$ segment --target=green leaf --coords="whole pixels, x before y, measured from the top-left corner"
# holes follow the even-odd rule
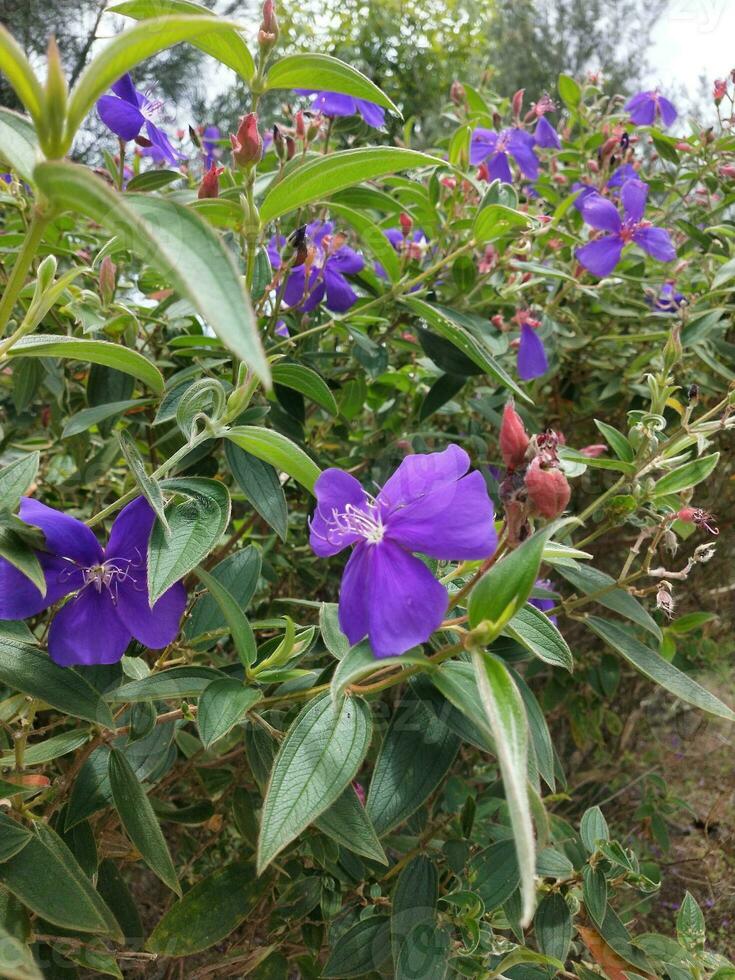
[[[421,925],[433,925],[435,921],[438,896],[438,875],[436,865],[427,857],[420,855],[411,860],[401,871],[393,896],[391,918],[391,946],[394,963],[398,963],[401,948],[408,939],[413,929]]]
[[[240,448],[286,473],[312,493],[315,482],[321,471],[309,456],[293,442],[277,431],[257,426],[236,426],[225,432],[225,437]]]
[[[0,526],[0,556],[6,560],[31,581],[44,597],[46,593],[46,579],[38,558],[36,552],[25,543],[20,536],[10,528]]]
[[[528,724],[522,699],[505,664],[494,656],[475,649],[472,655],[477,683],[490,729],[494,738],[512,827],[520,873],[522,904],[521,925],[525,928],[531,923],[535,905],[535,840],[527,787]]]
[[[305,706],[290,729],[275,760],[263,806],[257,860],[259,873],[312,822],[334,803],[353,779],[369,747],[372,733],[372,722],[367,704],[359,698],[346,699],[338,711],[334,709],[329,693],[325,693]]]
[[[168,532],[158,522],[154,524],[148,547],[148,589],[151,606],[173,585],[199,564],[214,547],[229,523],[230,501],[227,488],[219,481],[196,477],[164,480],[161,484],[161,488],[185,498],[182,502],[170,502],[166,509]]]
[[[609,828],[602,812],[597,805],[586,810],[582,817],[580,825],[580,837],[585,848],[589,853],[593,853],[597,848],[597,842],[601,840],[609,840]]]
[[[352,785],[348,785],[332,806],[314,821],[314,825],[323,833],[342,846],[354,853],[387,866],[388,861],[370,820]]]
[[[59,667],[49,659],[47,654],[34,646],[15,639],[4,633],[0,633],[0,682],[12,689],[44,702],[68,715],[90,721],[107,728],[114,728],[114,722],[107,706],[93,687],[72,669]]]
[[[7,980],[44,980],[44,976],[39,969],[28,946],[18,938],[0,926],[0,975]]]
[[[492,241],[516,230],[529,227],[532,223],[529,216],[511,208],[498,204],[489,204],[480,210],[475,219],[473,229],[473,236],[476,241],[481,244]]]
[[[118,194],[86,168],[74,164],[45,162],[36,167],[35,175],[39,188],[55,203],[98,222],[121,238],[137,257],[157,270],[183,298],[188,299],[232,353],[245,362],[264,383],[269,383],[269,370],[260,341],[256,321],[250,301],[232,256],[212,229],[190,209],[165,198],[141,194]],[[146,22],[139,27],[144,30],[155,22]],[[189,18],[193,22],[201,23],[201,18]]]
[[[256,881],[252,865],[237,862],[222,867],[200,881],[169,909],[153,930],[145,945],[147,951],[170,957],[190,956],[221,942],[245,920],[262,897],[262,884]]]
[[[138,486],[153,510],[165,533],[169,533],[169,528],[165,513],[165,503],[160,485],[147,474],[143,459],[132,436],[127,431],[118,432],[120,448]]]
[[[413,297],[403,297],[400,301],[429,323],[433,332],[451,343],[479,368],[502,385],[510,390],[525,403],[531,403],[529,397],[496,361],[491,354],[456,318],[453,311]]]
[[[486,621],[490,624],[492,632],[497,635],[503,628],[524,606],[530,596],[535,583],[546,543],[559,526],[556,522],[534,534],[493,566],[475,585],[470,595],[468,605],[469,622],[473,628]]]
[[[107,935],[120,942],[124,941],[118,924],[67,846],[55,832],[45,824],[37,822],[30,841],[12,858],[0,864],[0,883],[32,911],[54,925],[80,932]]]
[[[593,869],[589,864],[585,864],[582,870],[583,878],[583,902],[593,921],[598,925],[604,921],[607,904],[607,883],[604,872],[598,867]]]
[[[460,740],[426,705],[417,700],[403,702],[394,713],[382,744],[374,769],[366,805],[367,813],[380,837],[410,817],[424,802],[436,788],[449,770],[458,752]]]
[[[539,947],[542,953],[563,963],[565,962],[568,954],[572,936],[572,920],[570,910],[562,895],[556,891],[547,895],[538,907],[534,920],[534,930]]]
[[[328,959],[321,972],[321,978],[343,978],[362,977],[366,974],[379,969],[390,956],[390,936],[388,915],[374,914],[361,919],[342,934],[332,948]]]
[[[665,660],[657,653],[637,640],[628,629],[620,624],[589,616],[584,620],[587,626],[621,655],[641,673],[682,700],[706,712],[731,721],[735,720],[735,713],[715,696],[702,687],[697,682]]]
[[[98,99],[122,76],[139,64],[157,53],[184,41],[201,41],[202,37],[209,39],[219,34],[231,33],[237,25],[223,18],[179,15],[152,18],[138,24],[109,40],[101,51],[89,62],[69,96],[66,134],[69,145],[86,116]]]
[[[662,636],[660,628],[634,596],[618,586],[615,579],[593,567],[579,566],[575,567],[557,565],[556,569],[574,588],[589,596],[594,597],[594,601],[634,622],[650,633],[660,641]]]
[[[532,745],[535,765],[540,775],[554,793],[556,787],[556,775],[555,754],[551,736],[544,713],[537,699],[521,675],[510,667],[511,675],[524,703]],[[463,664],[464,668],[469,668],[470,664]]]
[[[217,740],[227,734],[232,728],[243,720],[250,708],[263,697],[259,690],[245,687],[241,682],[233,678],[224,678],[213,682],[202,692],[198,703],[197,722],[200,737],[205,749],[209,749]]]
[[[553,666],[558,666],[573,672],[573,656],[563,636],[547,615],[531,604],[526,604],[523,608],[519,609],[504,631],[541,660]]]
[[[0,812],[0,863],[8,860],[21,851],[33,838],[33,834],[17,821],[7,816],[4,812]]]
[[[159,394],[163,393],[164,384],[163,377],[154,364],[141,354],[134,350],[111,342],[63,336],[37,334],[19,339],[8,352],[9,357],[68,358],[111,367],[134,377]]]
[[[717,465],[720,454],[714,453],[708,456],[693,460],[670,472],[658,480],[653,490],[653,495],[657,497],[679,492],[690,488],[700,483],[710,475]]]
[[[109,775],[114,803],[126,833],[152,871],[173,891],[181,896],[181,889],[168,848],[149,799],[124,754],[113,747],[109,757]]]
[[[319,405],[333,415],[337,415],[338,409],[334,396],[323,378],[315,371],[303,365],[282,362],[273,366],[271,370],[273,383],[285,386],[299,392]]]
[[[84,745],[90,738],[89,731],[81,731],[65,732],[26,747],[24,754],[24,765],[28,767],[40,765],[70,753]],[[15,752],[11,751],[0,756],[0,766],[15,767]]]
[[[431,665],[419,647],[398,656],[377,659],[368,641],[362,641],[350,649],[346,655],[338,664],[334,672],[331,683],[331,693],[335,704],[340,700],[348,686],[377,671],[389,666],[395,666],[406,667],[414,665],[418,665],[429,668]]]
[[[611,426],[595,418],[594,423],[620,460],[627,462],[633,462],[635,457],[635,452],[632,446],[626,437]]]
[[[566,74],[560,74],[558,80],[558,87],[559,93],[567,108],[574,109],[578,106],[581,100],[581,88],[574,78]]]
[[[260,209],[261,222],[267,223],[282,215],[324,198],[353,185],[401,171],[416,169],[421,167],[443,165],[437,158],[408,149],[389,147],[367,147],[332,153],[310,161],[295,169],[268,189]]]
[[[81,433],[106,420],[120,415],[130,409],[148,404],[148,400],[140,398],[116,401],[90,407],[82,410],[70,416],[64,426],[62,433],[62,438],[68,438]]]
[[[21,102],[38,125],[44,109],[45,98],[41,85],[21,48],[4,25],[0,24],[0,62],[2,72],[8,80]]]
[[[268,71],[266,81],[266,91],[277,89],[313,89],[341,93],[369,101],[388,109],[400,116],[400,112],[391,100],[366,76],[350,65],[332,56],[317,53],[302,52],[286,56],[272,64]]]
[[[704,916],[698,904],[689,891],[687,891],[677,914],[676,924],[677,938],[687,951],[691,953],[703,953],[706,936]]]
[[[255,74],[255,65],[251,54],[244,40],[235,28],[213,32],[206,32],[200,36],[190,37],[189,42],[236,72],[244,81],[249,82]],[[212,20],[212,11],[206,7],[188,0],[125,0],[113,5],[107,10],[138,20],[173,15],[204,16]]]
[[[276,532],[281,539],[285,541],[288,530],[288,512],[286,498],[277,473],[273,466],[240,448],[227,439],[224,446],[226,462],[241,491],[259,514]]]
[[[430,977],[434,980],[444,980],[450,969],[453,950],[451,937],[447,929],[437,927],[431,923],[422,922],[416,925],[403,944],[396,963],[395,980],[416,980],[417,977],[426,978]]]
[[[256,590],[261,568],[261,554],[258,548],[251,545],[241,550],[233,553],[217,565],[210,573],[237,603],[242,611],[247,608]],[[212,595],[205,594],[198,599],[185,623],[184,632],[187,638],[196,639],[202,636],[222,629],[228,624],[220,605]]]
[[[127,182],[125,190],[128,192],[149,192],[161,189],[177,180],[182,180],[182,175],[180,171],[162,170],[156,169],[137,174]]]
[[[40,153],[38,142],[35,131],[31,123],[23,116],[5,107],[0,107],[0,159],[4,161],[22,178],[27,181],[32,182],[33,178],[33,171]],[[3,43],[0,39],[0,51]]]
[[[40,457],[39,452],[35,451],[23,456],[4,467],[0,469],[0,505],[3,509],[15,511],[21,498],[35,480],[38,472]]]
[[[151,674],[143,679],[130,682],[110,691],[106,696],[109,701],[119,703],[134,703],[159,700],[199,697],[210,683],[223,677],[223,673],[211,667],[201,666],[173,667],[167,670]]]
[[[338,660],[342,660],[347,655],[351,648],[348,638],[343,633],[339,624],[338,603],[321,603],[319,614],[319,627],[323,641],[328,651]]]

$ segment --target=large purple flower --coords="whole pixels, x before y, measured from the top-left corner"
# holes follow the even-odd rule
[[[339,601],[339,622],[352,645],[367,636],[376,657],[395,656],[427,640],[443,621],[448,601],[446,590],[414,552],[420,552],[432,558],[450,560],[484,559],[493,553],[497,545],[492,506],[483,477],[478,471],[467,475],[470,463],[467,453],[454,444],[442,452],[407,456],[376,496],[369,495],[354,477],[335,468],[324,471],[315,483],[317,506],[310,524],[312,549],[321,557],[329,557],[350,546],[354,546],[343,575]]]
[[[173,164],[179,163],[183,157],[171,144],[167,136],[152,122],[164,104],[159,100],[152,101],[145,95],[135,89],[130,75],[126,74],[112,86],[113,95],[102,96],[97,102],[97,110],[103,123],[122,140],[127,141],[134,140],[145,127],[147,137],[155,149],[154,158],[167,161]]]
[[[544,345],[533,326],[527,322],[522,322],[520,329],[520,340],[518,348],[517,367],[519,377],[525,381],[532,380],[545,374],[548,370],[548,361]]]
[[[491,180],[497,179],[506,183],[511,183],[513,179],[508,157],[513,157],[525,177],[533,181],[537,178],[539,170],[539,161],[534,152],[534,136],[518,128],[508,129],[499,132],[479,127],[472,132],[470,148],[470,162],[473,166],[478,165],[487,160],[488,172]]]
[[[372,102],[336,92],[302,89],[297,89],[297,94],[314,96],[311,106],[313,110],[330,117],[343,117],[355,115],[360,115],[365,123],[374,128],[380,128],[384,126],[385,118],[385,110],[380,106]]]
[[[657,116],[661,119],[663,126],[667,128],[673,124],[677,117],[677,112],[673,104],[656,90],[650,90],[637,93],[624,105],[630,114],[631,121],[637,125],[653,125]]]
[[[345,276],[359,273],[364,267],[364,258],[346,245],[333,235],[334,227],[331,222],[316,221],[306,226],[306,238],[315,248],[315,256],[309,268],[307,284],[306,264],[299,264],[289,270],[283,297],[286,304],[303,312],[310,312],[326,297],[326,307],[333,312],[345,312],[356,302],[357,296]],[[286,244],[285,238],[274,236],[269,243],[267,250],[273,268],[278,269],[281,265],[280,249]]]
[[[622,185],[621,194],[624,216],[623,220],[613,203],[598,194],[588,196],[583,205],[581,213],[585,222],[594,228],[608,233],[576,250],[576,255],[583,266],[595,275],[602,277],[610,274],[621,259],[623,247],[633,242],[658,261],[669,262],[676,258],[676,252],[667,231],[653,226],[643,218],[649,185],[637,180],[628,180]]]
[[[4,559],[0,559],[0,619],[13,620],[30,618],[68,596],[72,596],[55,615],[49,631],[48,644],[51,658],[61,666],[108,664],[119,661],[133,637],[148,648],[161,649],[174,640],[186,605],[186,593],[181,583],[174,584],[150,609],[147,588],[147,548],[155,516],[145,498],[139,497],[124,508],[113,523],[107,547],[103,550],[94,534],[84,523],[26,496],[21,500],[20,517],[28,524],[39,528],[45,534],[45,549],[37,553],[46,581],[47,590],[45,597],[30,580]]]

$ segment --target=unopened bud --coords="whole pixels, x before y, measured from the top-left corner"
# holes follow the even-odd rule
[[[281,162],[285,162],[287,158],[286,153],[287,153],[286,142],[283,134],[278,126],[274,124],[272,132],[273,144],[277,156]]]
[[[411,217],[407,214],[405,212],[401,212],[399,216],[399,222],[402,232],[404,236],[408,236],[411,231],[413,223]]]
[[[466,94],[464,86],[458,81],[456,80],[452,82],[450,89],[450,100],[456,105],[463,105],[466,101]]]
[[[294,122],[295,136],[301,140],[304,140],[306,135],[306,130],[303,111],[299,110],[295,113]]]
[[[113,299],[116,288],[116,266],[109,256],[105,256],[100,264],[99,277],[99,291],[103,306],[107,306]]]
[[[209,169],[204,175],[199,187],[197,195],[199,199],[204,199],[217,198],[219,195],[219,176],[224,170],[224,168],[219,167],[213,162]]]
[[[249,168],[261,160],[263,148],[263,141],[258,129],[258,116],[252,112],[240,117],[237,135],[230,135],[233,160],[238,167]]]
[[[721,79],[714,80],[713,91],[714,104],[719,105],[722,100],[725,96],[727,92],[727,80]]]
[[[279,35],[279,27],[275,12],[274,0],[265,0],[262,9],[262,20],[258,34],[258,42],[259,46],[262,50],[267,51],[275,45]]]
[[[529,501],[537,514],[549,519],[557,518],[564,510],[570,501],[571,490],[563,472],[559,468],[542,469],[541,460],[537,457],[532,461],[525,475],[525,483]]]
[[[295,156],[296,150],[296,144],[294,139],[289,135],[285,135],[285,152],[286,160],[291,160]]]
[[[681,326],[677,323],[672,328],[664,348],[664,371],[669,372],[680,360],[683,353],[683,349],[681,339]]]
[[[511,101],[511,107],[514,120],[518,120],[521,114],[525,90],[526,89],[519,89],[514,94]]]
[[[507,469],[512,470],[523,466],[525,459],[525,454],[530,441],[522,420],[514,408],[514,404],[511,399],[504,407],[499,439],[500,449],[503,461]]]
[[[581,449],[580,453],[588,458],[597,458],[607,452],[607,446],[604,444],[592,444]]]

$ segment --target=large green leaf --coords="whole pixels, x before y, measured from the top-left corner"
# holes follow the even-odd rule
[[[535,840],[527,786],[528,726],[522,699],[505,664],[499,658],[475,649],[473,660],[478,687],[489,726],[494,738],[513,832],[520,875],[522,903],[521,923],[525,927],[532,921],[535,904]]]
[[[35,451],[18,458],[18,459],[0,469],[0,508],[13,511],[17,509],[20,499],[35,480],[38,472],[40,461],[40,454]]]
[[[227,526],[230,514],[230,500],[227,488],[218,481],[195,477],[165,480],[160,484],[163,489],[185,499],[169,503],[166,509],[168,530],[157,521],[154,525],[148,547],[148,580],[149,598],[152,605],[173,585],[194,568],[214,547]]]
[[[212,32],[207,32],[189,39],[190,43],[232,69],[248,83],[255,73],[255,65],[251,54],[243,38],[234,28]],[[125,0],[113,5],[107,10],[138,20],[170,15],[204,16],[212,19],[212,10],[190,0]]]
[[[45,98],[40,84],[29,62],[21,48],[7,29],[0,22],[0,69],[7,78],[18,97],[37,124],[42,114]]]
[[[167,911],[147,940],[145,948],[150,952],[175,957],[188,956],[206,949],[221,941],[243,922],[263,896],[262,884],[258,883],[252,866],[244,863],[233,863],[220,868],[200,881]]]
[[[707,478],[716,467],[719,459],[720,453],[713,454],[693,460],[670,472],[658,480],[653,490],[654,496],[662,496],[686,490],[698,484]]]
[[[320,473],[318,466],[301,448],[277,431],[257,426],[236,426],[224,433],[226,438],[245,451],[285,472],[312,493],[314,484]]]
[[[295,169],[280,181],[272,185],[266,194],[260,209],[261,219],[264,223],[358,183],[401,171],[443,164],[436,158],[413,150],[389,147],[367,147],[338,152],[319,157]]]
[[[197,577],[207,588],[210,595],[216,602],[220,608],[229,627],[234,644],[241,662],[246,668],[254,663],[257,655],[257,648],[255,638],[251,627],[238,601],[218,580],[215,576],[211,575],[199,566],[196,570]]]
[[[394,963],[398,963],[401,948],[415,928],[423,924],[433,925],[436,915],[436,906],[438,898],[438,877],[436,865],[425,855],[417,855],[402,869],[393,895],[391,917],[391,946]]]
[[[36,963],[30,948],[21,940],[0,925],[0,975],[6,980],[44,980],[44,976],[41,972]]]
[[[231,33],[237,25],[225,19],[210,16],[206,21],[200,16],[175,15],[154,18],[138,24],[111,39],[86,67],[70,95],[67,112],[67,137],[70,142],[87,114],[98,100],[120,77],[151,56],[165,49],[185,41],[200,40],[204,37]]]
[[[258,548],[251,545],[230,555],[216,566],[210,573],[237,603],[242,611],[246,610],[255,592],[261,568],[261,554]],[[184,632],[188,639],[196,639],[206,634],[221,630],[228,624],[221,605],[209,594],[204,594],[196,602],[185,623]]]
[[[67,358],[107,366],[133,376],[159,394],[163,393],[164,383],[162,375],[153,363],[136,351],[118,344],[105,341],[57,335],[36,334],[19,339],[8,352],[10,357]]]
[[[532,219],[527,215],[511,208],[500,204],[489,204],[479,211],[474,221],[473,232],[475,240],[479,243],[490,242],[511,232],[526,228],[532,223]]]
[[[47,703],[58,710],[74,717],[90,721],[108,728],[115,727],[108,707],[94,688],[72,669],[59,667],[49,659],[47,654],[34,646],[0,632],[0,681],[12,690],[20,691],[31,697]]]
[[[348,699],[335,711],[329,693],[325,693],[305,706],[290,729],[276,757],[263,807],[258,845],[258,867],[259,873],[292,841],[311,823],[335,802],[354,777],[369,747],[372,733],[372,722],[367,704],[359,698]]]
[[[33,181],[33,171],[40,153],[38,142],[34,128],[27,118],[5,107],[0,107],[0,160],[3,160],[26,181]]]
[[[0,863],[10,859],[27,845],[33,838],[33,834],[19,822],[0,812]]]
[[[110,691],[106,696],[107,700],[117,703],[135,703],[158,700],[199,697],[203,691],[212,681],[220,679],[226,675],[212,667],[192,665],[172,668],[152,674],[142,679],[132,681]]]
[[[562,635],[547,615],[529,603],[517,611],[515,615],[505,628],[505,632],[519,642],[535,656],[553,666],[559,666],[571,672],[573,668],[573,658],[570,650]]]
[[[388,861],[370,820],[353,786],[349,785],[331,807],[315,820],[315,826],[330,838],[354,853],[386,865]]]
[[[124,754],[120,750],[112,748],[109,758],[109,776],[113,799],[124,829],[132,842],[152,871],[170,888],[180,896],[181,890],[168,848],[149,799]]]
[[[141,259],[157,269],[183,298],[188,299],[232,353],[245,362],[264,381],[269,382],[269,369],[261,345],[251,304],[232,256],[213,230],[191,210],[170,200],[143,194],[118,194],[86,168],[69,163],[43,163],[36,167],[35,178],[41,190],[54,202],[63,207],[85,215],[113,232]],[[189,19],[201,25],[201,17]]]
[[[234,726],[242,721],[251,707],[263,696],[258,689],[244,687],[242,683],[233,678],[222,678],[211,683],[202,693],[199,699],[197,717],[197,723],[202,743],[207,750],[220,738],[227,734]]]
[[[363,74],[348,64],[332,56],[316,53],[304,52],[283,57],[269,68],[266,81],[266,90],[281,89],[309,89],[342,93],[375,103],[400,115],[399,111],[387,95]]]
[[[92,885],[70,850],[57,834],[42,822],[35,824],[35,832],[30,841],[10,859],[0,864],[0,883],[36,914],[57,926],[76,931],[108,935],[120,942],[123,938],[116,920]]]
[[[585,624],[621,655],[642,674],[661,686],[680,699],[704,711],[731,721],[735,721],[735,712],[686,674],[679,670],[653,650],[643,644],[624,625],[590,616],[585,619]]]
[[[231,441],[227,440],[224,447],[227,464],[241,491],[259,514],[276,532],[282,540],[286,539],[288,528],[288,512],[286,498],[277,473],[274,467],[250,453],[246,452]]]
[[[388,915],[376,914],[362,918],[340,935],[330,952],[330,956],[321,971],[321,978],[345,978],[362,977],[379,969],[390,956],[390,929]]]
[[[660,640],[662,635],[660,627],[634,596],[618,586],[615,579],[593,567],[578,565],[574,567],[560,564],[555,566],[557,572],[576,589],[589,596],[597,603],[616,612],[640,626]]]
[[[285,386],[299,392],[318,404],[331,414],[336,416],[338,409],[334,396],[322,377],[310,368],[300,364],[282,362],[273,366],[271,370],[273,383]]]

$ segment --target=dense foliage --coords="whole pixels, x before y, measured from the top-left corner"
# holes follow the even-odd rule
[[[280,55],[273,0],[266,0],[254,58],[235,24],[187,0],[123,0],[116,10],[138,22],[108,42],[69,88],[53,41],[42,83],[9,33],[0,31],[0,64],[26,114],[0,108],[1,279],[0,330],[0,974],[14,978],[71,976],[440,977],[732,977],[735,969],[707,939],[702,909],[688,892],[667,932],[646,931],[642,918],[656,903],[671,802],[660,782],[634,815],[606,812],[610,776],[577,771],[582,747],[600,754],[620,733],[629,694],[733,721],[733,710],[695,679],[686,651],[712,620],[696,591],[712,564],[730,471],[718,448],[730,438],[734,349],[726,338],[732,307],[735,153],[730,82],[717,83],[721,128],[672,137],[677,109],[659,92],[623,99],[562,73],[556,103],[542,92],[501,96],[467,77],[452,85],[433,146],[370,145],[397,110],[385,93],[352,65],[321,53]],[[229,141],[211,124],[182,137],[167,131],[155,91],[136,85],[139,64],[184,41],[236,72],[251,101]],[[98,169],[67,160],[90,113],[103,128]],[[286,92],[289,101],[275,130],[262,132],[260,98]]]

